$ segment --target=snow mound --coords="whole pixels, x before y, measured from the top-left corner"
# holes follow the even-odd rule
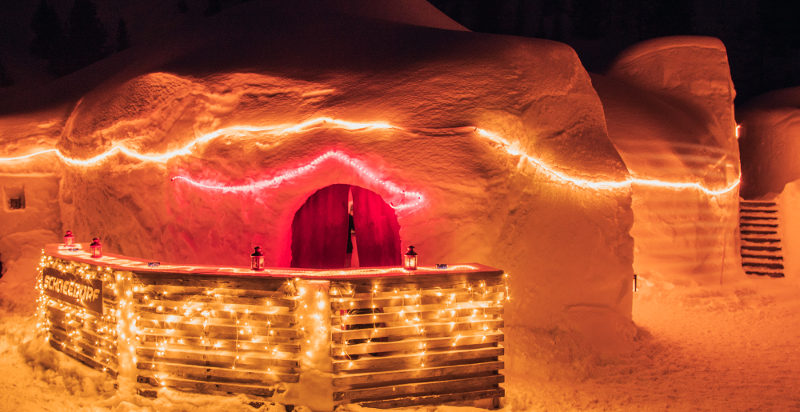
[[[622,53],[606,75],[592,75],[593,83],[603,103],[610,138],[620,153],[633,177],[648,180],[656,179],[663,182],[697,182],[709,187],[732,187],[738,178],[739,162],[733,125],[733,90],[724,46],[716,39],[697,37],[671,37],[643,42]],[[737,190],[714,196],[692,189],[675,189],[634,183],[633,198],[634,223],[631,233],[635,241],[634,270],[639,276],[680,284],[721,282],[723,274],[741,274],[740,260],[736,246],[738,218]]]
[[[438,9],[425,0],[405,0],[401,1],[391,0],[337,0],[323,3],[316,1],[307,1],[315,7],[325,7],[351,14],[401,23],[450,30],[468,31],[465,27],[453,20]]]
[[[664,98],[677,101],[692,110],[697,110],[697,115],[704,116],[708,135],[696,137],[702,141],[735,153],[736,143],[734,138],[735,124],[733,113],[733,102],[735,94],[725,47],[719,39],[708,37],[686,36],[676,36],[649,40],[637,44],[622,52],[607,72],[608,76],[623,79],[653,93],[659,94]]]
[[[0,250],[5,272],[0,281],[0,309],[20,313],[32,313],[36,303],[37,293],[34,288],[43,244],[57,240],[59,235],[45,229],[31,230],[33,231],[11,233],[0,238]]]
[[[594,180],[624,181],[629,174],[606,134],[602,108],[588,76],[572,49],[554,42],[428,28],[354,16],[298,15],[279,8],[272,9],[272,24],[253,26],[250,5],[218,16],[227,33],[209,42],[207,32],[199,33],[181,53],[143,73],[116,76],[84,96],[68,118],[59,146],[66,155],[84,160],[119,145],[149,156],[186,148],[190,152],[157,163],[141,162],[119,154],[88,168],[66,168],[60,197],[64,224],[85,240],[99,234],[109,250],[154,260],[241,266],[253,245],[262,245],[268,265],[287,266],[291,260],[291,221],[310,194],[328,185],[342,183],[368,188],[390,202],[404,202],[383,183],[423,194],[425,203],[416,210],[398,209],[401,243],[417,245],[423,263],[479,261],[509,271],[512,282],[508,322],[563,326],[616,337],[619,328],[590,326],[581,321],[589,310],[615,326],[630,318],[631,255],[629,193],[625,189],[597,192],[562,183],[476,132],[487,129],[564,174]],[[365,166],[377,180],[339,161],[326,161],[304,176],[282,181],[273,188],[241,193],[204,190],[169,179],[178,175],[220,185],[243,185],[281,177],[332,151]],[[363,127],[346,126],[347,122],[363,122]],[[249,44],[270,45],[254,51]],[[312,120],[312,127],[293,127]],[[289,24],[302,17],[304,25]]]

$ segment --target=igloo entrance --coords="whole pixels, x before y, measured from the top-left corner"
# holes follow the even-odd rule
[[[400,266],[401,260],[399,225],[394,209],[383,200],[380,195],[363,188],[346,184],[334,184],[321,189],[311,195],[295,214],[292,225],[291,267],[328,269],[341,268],[357,265],[363,267],[386,266]]]

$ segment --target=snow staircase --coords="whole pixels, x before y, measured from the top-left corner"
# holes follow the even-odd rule
[[[743,270],[749,275],[769,276],[777,278],[784,277],[784,269],[781,242],[779,232],[778,205],[773,201],[760,201],[740,199],[739,216],[739,223],[741,242],[741,253]]]

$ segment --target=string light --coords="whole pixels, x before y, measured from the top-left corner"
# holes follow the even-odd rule
[[[231,277],[217,287],[211,282],[162,281],[123,264],[136,260],[107,256],[89,261],[87,252],[62,252],[50,247],[42,256],[39,267],[43,274],[46,267],[90,281],[102,279],[103,312],[95,314],[83,307],[49,296],[42,286],[42,274],[37,282],[37,326],[46,340],[56,336],[63,327],[65,338],[53,343],[54,347],[116,376],[121,391],[133,390],[134,382],[156,388],[183,387],[190,381],[193,388],[205,387],[199,383],[215,383],[216,374],[224,377],[220,384],[252,388],[256,384],[253,375],[258,374],[262,386],[272,388],[277,382],[297,382],[297,373],[310,365],[323,365],[331,360],[343,364],[334,377],[346,377],[350,372],[359,373],[358,357],[371,353],[378,358],[388,351],[405,351],[421,370],[443,366],[436,359],[446,353],[474,350],[478,344],[498,348],[502,339],[502,307],[507,294],[507,275],[487,272],[485,267],[474,265],[449,265],[450,271],[420,267],[415,276],[456,273],[458,277],[443,276],[445,284],[434,286],[384,284],[387,274],[410,276],[402,268],[317,271],[287,270],[294,276],[285,276],[276,286],[269,288],[252,284],[252,277],[239,287]],[[355,282],[371,282],[367,293],[358,293]],[[274,282],[268,268],[259,278]],[[66,320],[54,317],[51,309],[59,309]],[[192,378],[193,368],[202,368],[201,377]],[[316,272],[325,272],[334,278],[318,279]],[[353,312],[354,308],[369,308],[366,314]],[[205,363],[200,367],[191,360],[203,359]],[[481,278],[465,281],[472,273]],[[492,366],[499,370],[503,362],[495,362]],[[351,327],[367,323],[367,329]],[[448,360],[447,369],[458,366]]]
[[[495,133],[479,128],[474,129],[478,135],[495,143],[510,155],[517,156],[541,170],[554,180],[584,188],[598,190],[626,189],[632,184],[646,186],[679,190],[686,189],[698,190],[710,196],[724,195],[733,191],[739,186],[741,178],[741,172],[735,180],[722,187],[716,188],[710,188],[698,182],[674,182],[636,177],[632,177],[622,180],[614,181],[590,180],[571,176],[546,163],[542,160],[529,155],[520,148],[518,143],[512,143]]]
[[[447,131],[463,134],[471,131],[477,136],[493,142],[509,155],[517,157],[536,167],[551,179],[583,188],[597,190],[626,190],[633,184],[678,190],[697,190],[710,196],[717,196],[733,192],[740,184],[741,174],[732,182],[727,183],[720,187],[711,187],[698,182],[684,182],[668,181],[643,177],[632,177],[622,180],[595,180],[577,177],[562,171],[544,161],[525,152],[518,142],[512,142],[496,133],[477,127],[465,127],[442,129],[405,128],[380,121],[368,122],[354,122],[328,117],[318,117],[300,123],[258,126],[241,125],[222,128],[195,138],[181,148],[161,153],[142,153],[123,144],[117,144],[101,154],[85,159],[81,159],[68,156],[58,149],[47,149],[19,156],[0,158],[0,163],[5,163],[29,160],[36,157],[54,154],[67,165],[88,167],[96,165],[117,154],[122,154],[130,158],[144,162],[165,163],[173,158],[191,155],[198,146],[222,137],[243,136],[253,134],[275,137],[304,133],[319,128],[338,129],[355,132],[375,130],[394,130],[421,133],[443,133]],[[232,186],[230,191],[253,190],[246,185]],[[206,184],[213,190],[225,190],[220,188],[221,184]],[[187,177],[178,176],[172,179],[191,180]],[[197,187],[203,187],[203,183],[195,182]],[[275,187],[271,184],[266,184],[263,188]]]

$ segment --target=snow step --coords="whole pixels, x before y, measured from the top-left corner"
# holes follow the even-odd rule
[[[740,208],[740,212],[743,213],[762,213],[773,214],[777,213],[777,210],[773,209],[756,209],[744,208]]]
[[[754,267],[764,268],[775,269],[784,269],[784,268],[783,264],[777,263],[764,263],[748,262],[744,262],[744,260],[742,264],[743,266]]]
[[[767,201],[745,200],[740,200],[740,207],[746,205],[746,206],[763,207],[777,207],[777,202]]]
[[[780,239],[768,238],[744,238],[743,236],[742,241],[746,242],[755,243],[780,243]]]
[[[742,245],[741,248],[742,250],[755,251],[768,251],[777,252],[782,251],[782,247],[772,246],[760,246]]]
[[[766,200],[750,200],[740,199],[739,210],[739,228],[741,244],[740,252],[742,265],[747,275],[766,276],[776,278],[784,277],[783,270],[784,270],[779,226],[780,222],[777,202]]]
[[[745,227],[743,226],[752,227],[763,227],[772,228],[776,228],[779,226],[776,224],[763,223],[745,222],[740,222],[740,227]]]
[[[767,216],[740,216],[740,221],[743,220],[747,220],[754,221],[758,220],[759,221],[763,220],[768,221],[777,221],[778,219],[777,217]]]
[[[778,260],[782,261],[783,260],[782,256],[778,255],[772,255],[750,254],[745,254],[743,251],[742,255],[741,255],[743,259],[759,259],[774,260]]]
[[[773,235],[777,234],[777,231],[771,230],[742,230],[740,231],[742,235]]]
[[[771,272],[751,271],[746,271],[745,273],[749,275],[767,276],[775,278],[783,278],[784,276],[785,275],[781,272]]]

